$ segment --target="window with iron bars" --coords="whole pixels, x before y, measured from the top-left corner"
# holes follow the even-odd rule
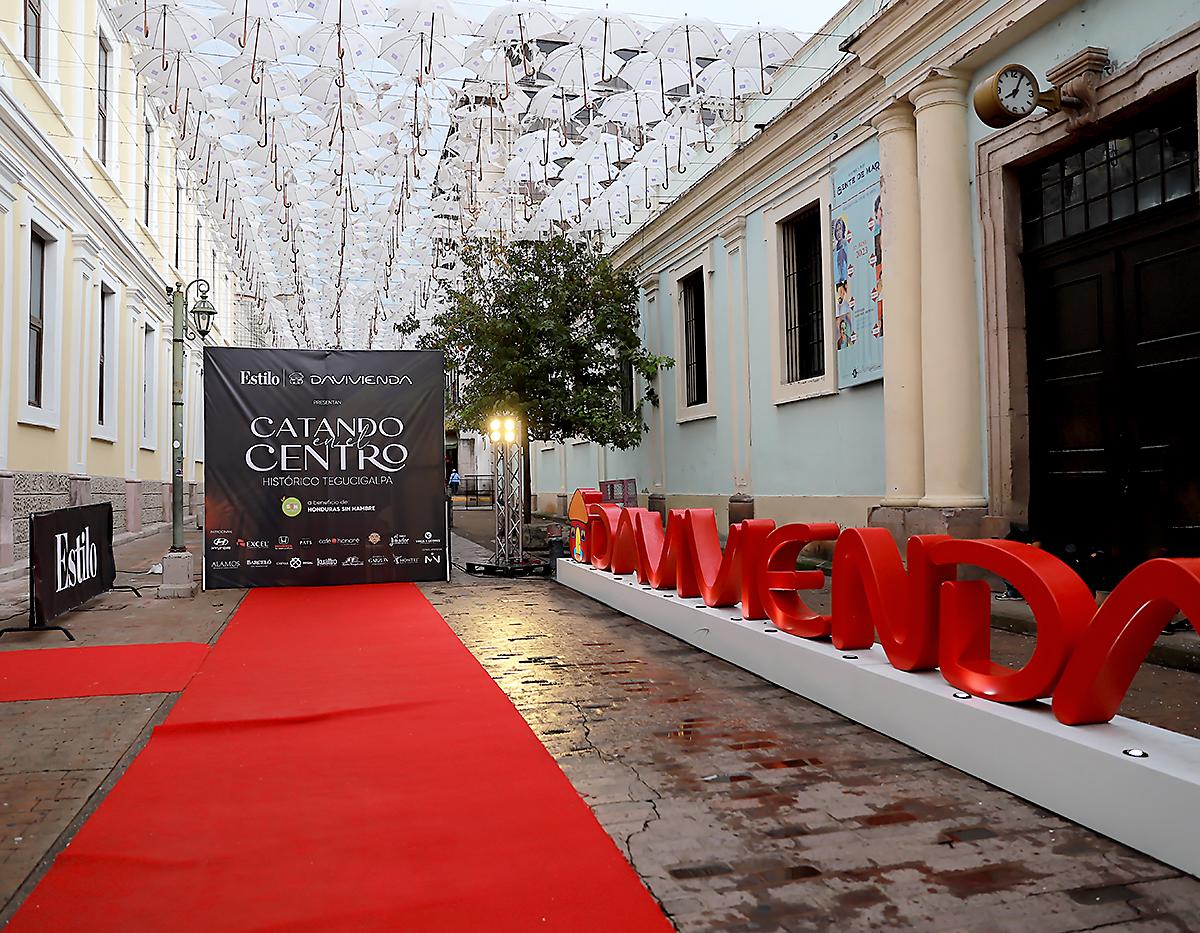
[[[781,224],[783,276],[784,346],[784,381],[790,384],[821,376],[825,373],[823,277],[823,227],[818,205],[813,206]]]
[[[707,403],[708,394],[707,347],[704,269],[698,269],[683,278],[680,282],[681,303],[683,309],[686,405],[690,407]]]

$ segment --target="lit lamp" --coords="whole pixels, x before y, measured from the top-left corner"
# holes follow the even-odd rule
[[[489,438],[492,443],[497,445],[501,443],[511,445],[517,442],[517,434],[518,422],[512,417],[494,417],[489,424]]]

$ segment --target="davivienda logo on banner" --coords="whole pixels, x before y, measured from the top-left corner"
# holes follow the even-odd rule
[[[206,586],[211,588],[433,580],[445,578],[444,413],[442,354],[435,351],[331,351],[207,348],[205,362],[205,558]]]

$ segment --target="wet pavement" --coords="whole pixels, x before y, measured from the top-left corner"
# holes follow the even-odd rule
[[[517,706],[680,930],[847,930],[889,926],[934,930],[1081,930],[1107,926],[1179,930],[1200,929],[1200,882],[914,751],[552,582],[473,579],[460,574],[453,583],[422,587],[456,632]],[[1200,694],[1195,675],[1146,666],[1132,704],[1144,719],[1179,718],[1196,734]],[[997,632],[997,659],[1027,654],[1032,639]],[[459,538],[456,562],[479,559],[480,552]],[[1175,694],[1163,710],[1162,694]]]
[[[1200,882],[935,761],[550,581],[479,580],[456,571],[454,582],[421,587],[515,704],[680,930],[850,930],[892,926],[931,930],[1079,930],[1100,927],[1176,930],[1200,929]],[[0,927],[126,768],[178,695],[157,694],[0,704]],[[68,622],[82,644],[216,640],[244,592],[212,591],[191,600],[154,600],[154,575],[121,578],[148,585],[143,599],[123,591],[106,594]],[[1144,664],[1123,714],[1200,735],[1200,677]],[[147,569],[170,544],[165,533],[118,548],[118,566],[134,571]],[[997,631],[995,656],[1011,662],[1030,652],[1032,638]],[[52,634],[4,636],[0,651],[65,644]],[[25,582],[0,583],[0,616],[19,611]],[[456,536],[456,563],[487,556]]]

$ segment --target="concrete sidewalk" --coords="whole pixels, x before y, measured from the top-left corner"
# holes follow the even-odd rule
[[[120,777],[180,694],[174,693],[0,703],[0,736],[4,736],[0,761],[0,922],[3,926],[49,865]],[[195,599],[155,599],[158,575],[144,573],[170,549],[170,527],[154,535],[137,539],[116,547],[117,584],[138,586],[141,598],[128,591],[111,591],[59,620],[73,632],[79,645],[110,645],[185,641],[207,643],[215,641],[245,593],[241,590],[202,591]],[[27,579],[21,578],[0,584],[0,617],[10,617],[5,624],[22,625],[28,604]],[[0,652],[27,649],[56,648],[72,645],[58,631],[7,634],[0,639]],[[202,545],[200,533],[190,528],[185,543],[197,555]]]

